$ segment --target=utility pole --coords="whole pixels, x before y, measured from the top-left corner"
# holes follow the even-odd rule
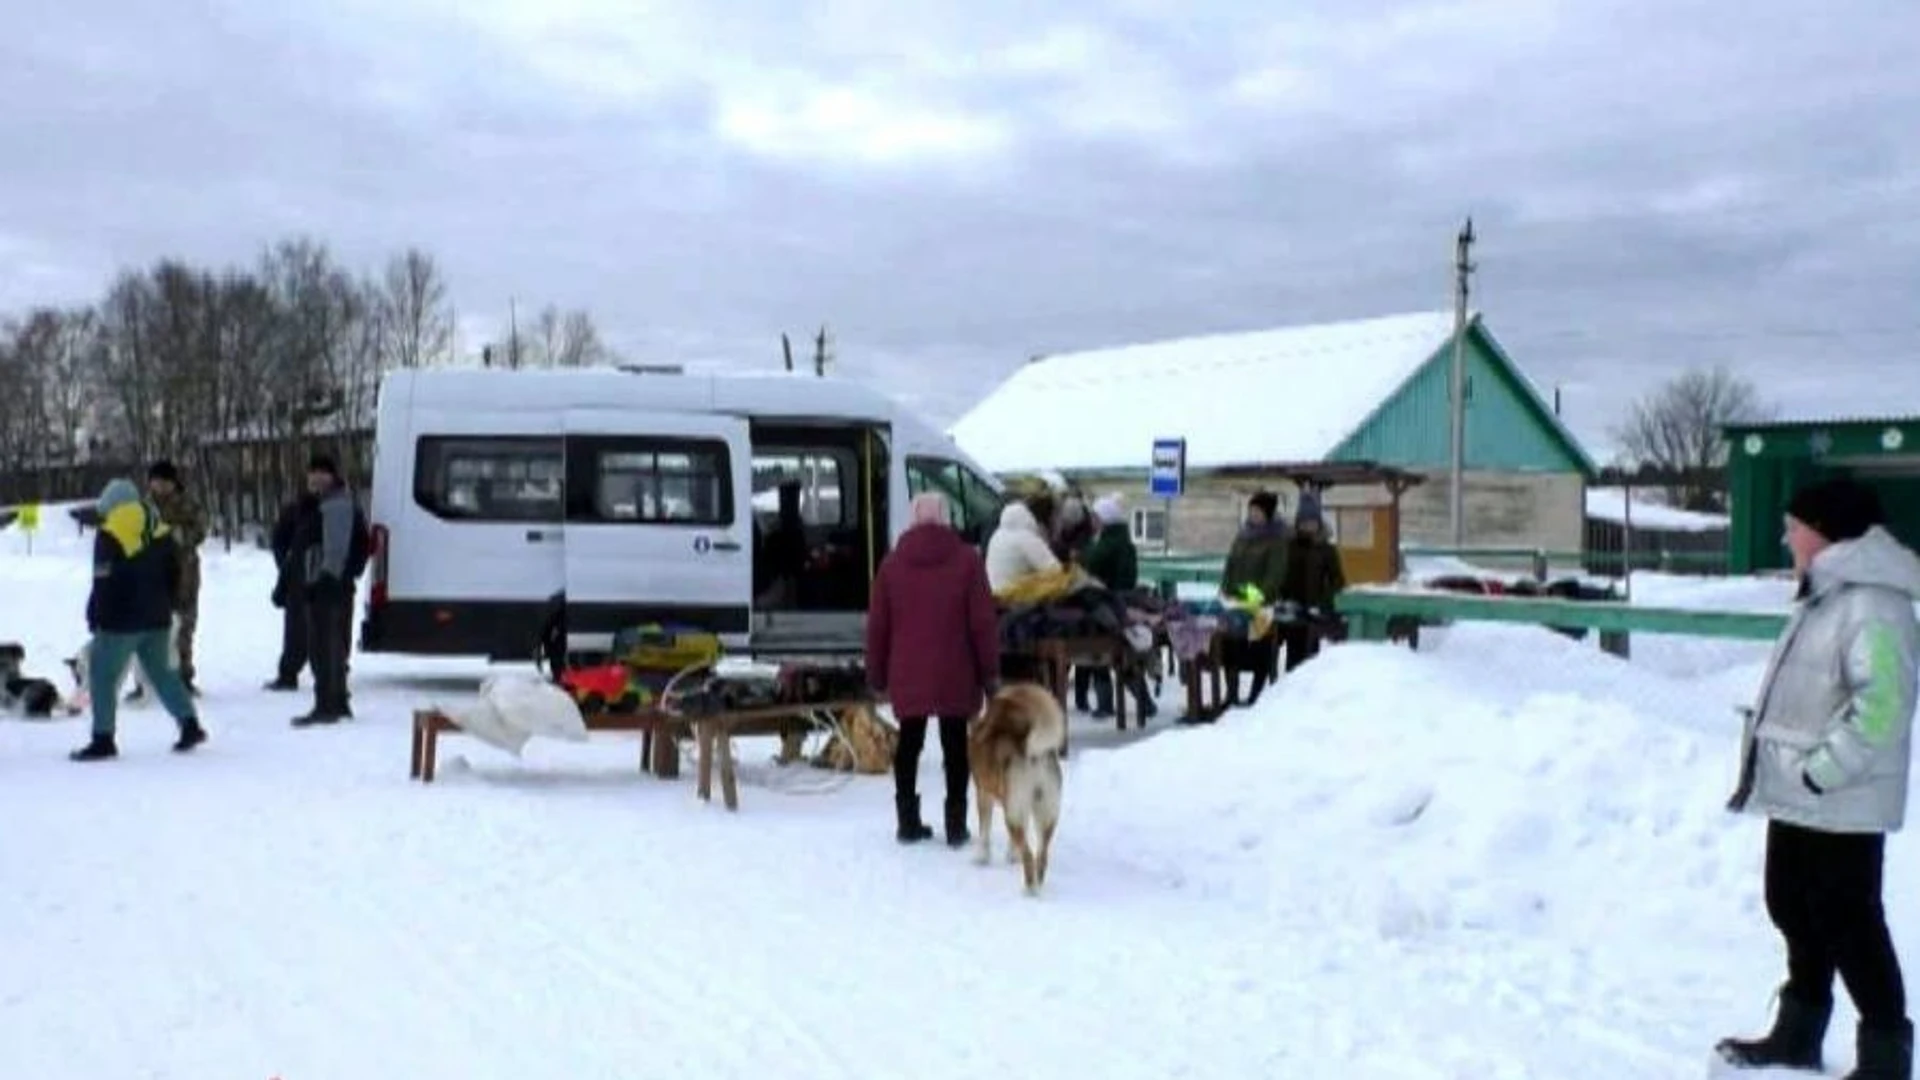
[[[1452,355],[1451,386],[1451,443],[1449,497],[1449,517],[1451,546],[1457,549],[1464,547],[1465,533],[1464,493],[1466,408],[1467,385],[1465,355],[1465,342],[1468,323],[1469,280],[1474,268],[1470,255],[1475,238],[1470,216],[1456,238],[1455,283],[1455,319]]]

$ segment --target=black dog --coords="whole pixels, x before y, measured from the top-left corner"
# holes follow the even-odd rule
[[[21,675],[25,659],[25,648],[17,643],[0,643],[0,711],[15,712],[29,719],[50,719],[61,704],[61,696],[56,686],[49,680]]]

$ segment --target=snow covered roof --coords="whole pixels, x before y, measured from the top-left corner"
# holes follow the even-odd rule
[[[1186,437],[1189,467],[1324,459],[1452,338],[1453,314],[1438,311],[1247,333],[1222,334],[1048,356],[1026,365],[963,416],[950,430],[956,442],[993,472],[1147,468],[1154,439]]]
[[[1632,523],[1636,528],[1672,532],[1707,532],[1730,529],[1730,519],[1726,515],[1688,511],[1634,498],[1632,505]],[[1586,517],[1616,523],[1625,523],[1627,516],[1627,502],[1625,488],[1588,488],[1585,495]]]

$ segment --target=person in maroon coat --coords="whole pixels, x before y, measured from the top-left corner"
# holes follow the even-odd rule
[[[946,500],[931,491],[915,497],[910,508],[910,525],[882,562],[874,579],[866,628],[867,673],[873,688],[889,698],[900,732],[894,762],[898,841],[909,844],[932,838],[933,832],[921,819],[916,777],[930,718],[938,718],[945,782],[944,823],[947,845],[958,848],[969,842],[967,727],[997,683],[999,668],[998,616],[981,555],[950,527]]]

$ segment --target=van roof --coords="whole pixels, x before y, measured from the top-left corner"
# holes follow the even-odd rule
[[[518,409],[589,408],[632,401],[636,394],[645,394],[645,408],[669,411],[710,412],[767,417],[837,417],[893,420],[902,416],[902,408],[892,397],[863,384],[799,373],[675,373],[602,367],[577,369],[434,368],[397,371],[387,374],[382,386],[383,397],[403,382],[413,405],[485,407],[509,404]]]

